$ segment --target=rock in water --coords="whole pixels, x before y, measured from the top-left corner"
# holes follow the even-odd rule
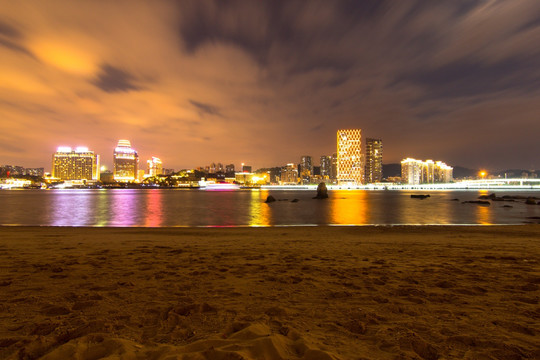
[[[526,199],[525,204],[532,205],[536,205],[536,203],[535,198],[531,197],[530,197]]]
[[[322,182],[318,185],[317,190],[317,195],[312,199],[324,199],[328,198],[328,191],[325,183],[323,182]]]
[[[266,200],[265,203],[275,202],[277,200],[271,195],[269,195]]]

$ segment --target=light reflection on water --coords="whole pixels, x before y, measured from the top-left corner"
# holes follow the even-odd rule
[[[410,195],[419,192],[407,191],[330,191],[328,200],[312,200],[315,194],[309,191],[252,191],[248,190],[212,192],[197,190],[163,190],[117,189],[107,190],[0,191],[0,202],[2,206],[0,213],[0,225],[102,226],[142,226],[151,227],[174,226],[256,226],[297,225],[440,224],[523,224],[528,218],[540,216],[540,206],[525,205],[522,201],[511,202],[512,208],[503,208],[503,202],[492,202],[490,206],[461,203],[467,200],[476,200],[478,196],[488,192],[470,191],[446,191],[430,192],[431,197],[424,200],[412,199]],[[540,197],[540,193],[511,192],[515,195],[534,196]],[[264,202],[269,194],[279,200],[268,204]],[[456,197],[460,201],[450,201]]]

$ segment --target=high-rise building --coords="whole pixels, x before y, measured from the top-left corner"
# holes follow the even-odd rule
[[[226,165],[225,170],[226,173],[229,174],[234,174],[235,172],[235,168],[234,164],[228,164],[230,165]]]
[[[151,176],[155,176],[163,174],[163,167],[162,162],[159,158],[155,157],[152,157],[152,159],[148,160],[147,159],[148,173]]]
[[[129,140],[119,140],[118,144],[114,151],[113,157],[114,167],[114,180],[120,182],[132,182],[137,181],[138,177],[138,171],[139,159],[136,150],[131,148],[131,144]]]
[[[70,147],[59,147],[52,157],[52,177],[64,180],[99,180],[100,171],[99,162],[99,156],[85,147],[78,147],[74,150]]]
[[[361,129],[352,129],[348,130],[337,130],[337,177],[338,183],[343,183],[362,184],[364,181],[364,166],[362,156]]]
[[[321,156],[320,161],[320,174],[323,178],[328,177],[326,178],[331,178],[331,172],[332,160],[331,156]]]
[[[444,163],[445,162],[428,160],[425,161],[408,158],[401,161],[401,182],[404,184],[416,185],[426,183],[448,183],[453,181],[453,168]]]
[[[366,138],[365,167],[365,179],[366,183],[372,183],[381,182],[382,178],[382,163],[383,147],[381,139]]]
[[[334,181],[337,179],[337,153],[333,153],[331,159],[331,168],[330,179]]]
[[[281,183],[282,185],[286,185],[297,184],[298,182],[298,169],[297,165],[293,163],[290,163],[281,169]]]
[[[312,157],[310,156],[304,155],[306,156],[301,156],[301,160],[299,166],[299,173],[303,183],[309,183],[311,175],[313,175],[313,170]]]
[[[242,172],[247,173],[251,173],[252,171],[252,166],[246,165],[244,163],[240,164],[242,165]]]

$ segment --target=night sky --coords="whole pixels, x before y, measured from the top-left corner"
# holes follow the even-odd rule
[[[50,169],[50,159],[57,146],[86,146],[100,154],[102,162],[110,167],[113,149],[119,139],[129,139],[144,163],[151,155],[161,157],[165,167],[179,169],[207,165],[216,162],[253,165],[254,169],[299,162],[301,155],[312,155],[317,165],[320,156],[334,153],[338,128],[362,128],[363,136],[383,139],[385,163],[397,162],[406,157],[441,160],[451,165],[493,169],[518,168],[540,168],[540,1],[325,1],[131,1],[0,1],[0,163]]]

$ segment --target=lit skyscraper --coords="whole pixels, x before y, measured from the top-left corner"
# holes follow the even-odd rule
[[[163,174],[163,168],[162,161],[158,158],[153,156],[151,160],[147,160],[148,172],[149,176],[154,176]]]
[[[323,178],[326,177],[331,178],[331,172],[332,160],[331,156],[321,156],[320,161],[320,174]]]
[[[99,155],[95,154],[86,147],[78,147],[74,150],[70,147],[59,147],[53,155],[52,162],[52,177],[64,180],[99,180],[100,169],[99,166]]]
[[[346,183],[363,184],[364,166],[362,156],[361,129],[352,129],[350,130],[337,130],[337,177],[338,183]]]
[[[309,183],[310,177],[312,174],[313,176],[313,170],[312,157],[307,155],[301,157],[301,161],[299,165],[299,170],[300,176],[303,182],[305,183]]]
[[[367,183],[372,183],[381,182],[382,178],[382,163],[383,147],[381,139],[376,139],[368,138],[366,139],[365,174],[365,179]]]
[[[137,180],[138,174],[138,165],[139,161],[137,152],[131,148],[131,144],[129,140],[119,140],[118,144],[114,151],[113,159],[114,163],[114,180],[120,182],[133,182]]]

